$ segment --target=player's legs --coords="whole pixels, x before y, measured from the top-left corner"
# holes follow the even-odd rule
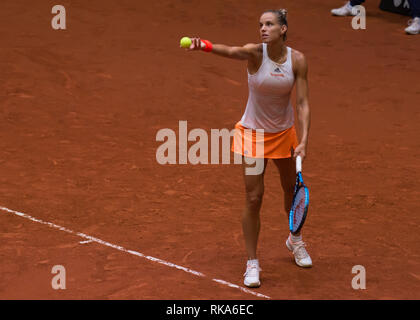
[[[246,194],[246,204],[242,216],[242,225],[246,248],[249,260],[257,259],[256,251],[257,249],[257,245],[260,228],[260,208],[261,208],[264,191],[264,175],[267,163],[267,159],[264,159],[264,169],[262,174],[256,175],[247,175],[245,169],[248,167],[253,167],[256,165],[249,165],[243,160],[243,172]]]

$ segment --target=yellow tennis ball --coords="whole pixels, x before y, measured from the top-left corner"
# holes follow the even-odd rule
[[[180,40],[180,44],[182,48],[189,48],[191,46],[192,42],[190,38],[188,37],[184,37]]]

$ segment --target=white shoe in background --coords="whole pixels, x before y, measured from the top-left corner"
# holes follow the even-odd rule
[[[409,27],[406,28],[405,31],[408,34],[413,34],[411,35],[419,34],[420,32],[420,17],[415,17],[414,19],[410,20],[409,19],[408,25],[409,23]]]
[[[336,16],[355,16],[357,13],[357,10],[355,10],[356,12],[353,13],[352,9],[354,8],[350,5],[350,1],[348,1],[345,5],[339,8],[331,10],[331,13]]]

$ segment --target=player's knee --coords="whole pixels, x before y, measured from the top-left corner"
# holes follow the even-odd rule
[[[247,202],[247,206],[254,209],[258,208],[261,206],[264,192],[262,189],[261,191],[253,192],[248,192],[246,198]]]

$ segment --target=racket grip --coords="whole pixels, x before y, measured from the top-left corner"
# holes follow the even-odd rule
[[[302,170],[302,160],[301,156],[297,156],[296,159],[296,173],[301,172]]]

